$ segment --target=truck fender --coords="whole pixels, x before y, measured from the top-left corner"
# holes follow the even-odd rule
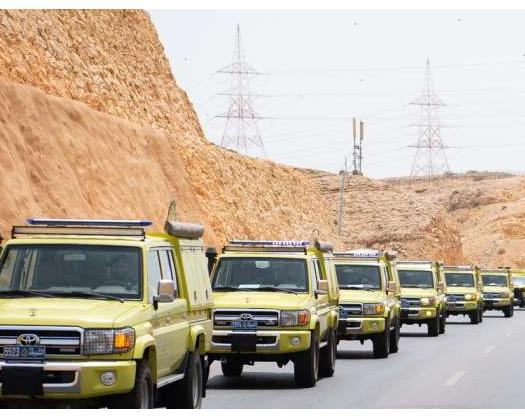
[[[134,353],[133,355],[134,359],[142,359],[147,348],[150,347],[155,346],[155,342],[153,336],[149,335],[143,335],[139,337],[138,338],[135,343]]]
[[[310,319],[309,325],[309,329],[313,331],[314,330],[315,330],[318,324],[318,318],[317,314],[312,313]]]
[[[206,353],[210,342],[207,342],[206,337],[206,332],[205,328],[201,325],[196,325],[191,327],[190,332],[190,350],[193,350],[199,343],[199,353],[203,355]],[[202,339],[202,342],[199,342],[199,339]]]
[[[328,327],[336,329],[338,325],[338,310],[332,309],[334,310],[330,310],[328,317]]]

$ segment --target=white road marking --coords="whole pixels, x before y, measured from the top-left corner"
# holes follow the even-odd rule
[[[458,371],[447,380],[444,384],[446,386],[454,386],[466,373],[466,371]]]
[[[511,331],[508,331],[505,336],[508,337],[512,335],[513,333],[512,329]]]
[[[492,345],[487,347],[482,351],[482,354],[487,354],[491,352],[495,347],[496,346]]]

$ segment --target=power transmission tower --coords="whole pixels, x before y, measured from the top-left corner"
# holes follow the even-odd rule
[[[364,125],[363,121],[359,121],[359,125],[358,126],[356,118],[353,118],[353,148],[352,152],[353,158],[353,175],[362,175],[362,157],[363,159],[362,150],[362,146],[364,135]]]
[[[439,109],[446,105],[435,92],[434,89],[429,59],[427,57],[423,90],[421,95],[409,104],[419,106],[420,110],[419,121],[414,125],[419,127],[418,140],[417,144],[409,146],[417,149],[411,171],[410,178],[424,177],[430,180],[439,175],[449,172],[450,170],[445,151],[446,147],[443,142],[441,135],[441,131],[442,125],[439,119]]]
[[[241,43],[240,27],[237,23],[233,59],[232,63],[216,72],[231,76],[230,90],[221,94],[229,97],[228,109],[226,113],[217,115],[217,117],[226,119],[225,125],[221,141],[222,146],[234,149],[238,151],[248,152],[249,148],[255,148],[257,153],[264,154],[264,147],[258,126],[258,120],[264,119],[254,110],[253,101],[254,95],[250,87],[250,82],[252,78],[261,74],[246,62]]]

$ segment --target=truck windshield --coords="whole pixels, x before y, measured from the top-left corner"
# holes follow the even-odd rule
[[[282,258],[259,258],[243,257],[241,258],[222,258],[217,266],[212,283],[213,290],[218,291],[271,291],[294,292],[307,292],[308,288],[308,278],[306,261],[302,259]]]
[[[336,266],[337,280],[341,289],[358,289],[381,290],[381,278],[379,266],[361,265],[349,265],[341,264]]]
[[[79,245],[59,244],[61,245],[12,245],[7,247],[0,263],[0,295],[40,295],[48,297],[60,296],[71,297],[115,298],[136,300],[141,299],[142,289],[142,274],[141,253],[139,248],[119,246]]]
[[[515,276],[514,275],[513,280],[514,285],[520,286],[524,286],[525,284],[525,276]]]
[[[432,271],[406,270],[399,270],[398,272],[400,283],[402,288],[434,288],[433,276]]]
[[[471,273],[453,273],[447,272],[449,273],[445,273],[445,277],[447,286],[457,286],[470,287],[474,287],[474,275]]]
[[[504,275],[483,275],[481,276],[483,285],[488,286],[507,286],[507,277]]]

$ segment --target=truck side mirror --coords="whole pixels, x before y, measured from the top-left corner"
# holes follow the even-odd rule
[[[387,292],[395,292],[396,290],[396,286],[394,282],[390,281],[387,284],[386,288]]]
[[[444,292],[445,288],[444,284],[443,283],[439,283],[438,282],[437,289],[440,292]]]
[[[158,284],[157,295],[153,297],[153,301],[154,309],[157,310],[159,303],[166,303],[173,302],[175,298],[175,283],[171,280],[163,280],[161,279]]]
[[[318,292],[321,294],[327,294],[329,285],[328,284],[328,280],[318,280],[318,284],[317,282],[318,288]]]

